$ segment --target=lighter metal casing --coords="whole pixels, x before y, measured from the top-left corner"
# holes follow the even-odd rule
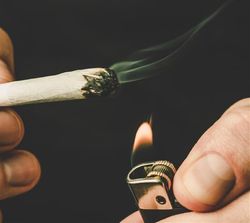
[[[135,199],[137,205],[140,211],[145,223],[152,223],[160,220],[167,217],[180,213],[188,211],[180,205],[175,198],[173,194],[172,187],[172,183],[174,175],[176,171],[173,165],[169,162],[165,160],[160,161],[148,162],[140,164],[134,167],[129,173],[127,177],[127,182],[132,193]]]

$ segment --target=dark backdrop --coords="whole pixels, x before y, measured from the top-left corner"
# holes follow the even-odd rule
[[[117,97],[99,100],[70,102],[24,106],[15,108],[23,118],[26,128],[25,138],[20,146],[33,152],[40,160],[43,173],[39,185],[32,191],[24,195],[0,202],[5,214],[6,221],[17,222],[117,222],[136,208],[132,197],[127,187],[125,179],[129,169],[131,147],[136,129],[153,112],[156,151],[162,159],[168,159],[179,165],[200,135],[216,120],[229,105],[242,98],[249,96],[249,8],[246,1],[237,1],[225,10],[199,37],[196,44],[176,65],[173,69],[154,79],[130,85],[123,89]],[[170,1],[166,0],[152,1],[130,0],[125,1],[69,0],[44,0],[40,1],[28,0],[0,0],[0,24],[11,35],[15,48],[16,72],[17,79],[22,79],[47,75],[75,69],[100,66],[106,67],[122,59],[135,50],[171,39],[194,25],[218,7],[224,1],[214,0]]]

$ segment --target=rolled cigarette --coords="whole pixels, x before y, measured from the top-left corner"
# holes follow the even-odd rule
[[[90,69],[76,70],[55,75],[12,82],[0,84],[0,106],[11,106],[27,104],[31,104],[51,102],[82,99],[87,99],[93,97],[107,96],[110,95],[116,91],[119,85],[118,80],[115,73],[111,70],[103,68],[92,68]]]

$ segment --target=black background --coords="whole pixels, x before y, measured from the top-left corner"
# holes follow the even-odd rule
[[[23,106],[16,109],[23,118],[26,128],[25,138],[19,147],[32,151],[40,160],[43,172],[41,180],[37,187],[27,194],[0,202],[7,222],[117,222],[136,209],[132,196],[127,187],[125,179],[130,166],[130,157],[131,147],[137,127],[153,113],[153,123],[156,152],[161,159],[168,159],[179,165],[202,133],[234,102],[249,95],[249,8],[246,1],[235,1],[213,22],[199,36],[193,49],[186,53],[173,69],[154,79],[130,85],[121,90],[117,97],[98,100],[70,102]],[[27,0],[0,0],[0,24],[10,35],[15,46],[16,78],[21,79],[47,75],[86,67],[108,67],[113,63],[123,59],[135,50],[165,41],[183,33],[217,8],[224,1],[214,0],[170,1],[166,0],[152,1],[130,0],[125,1],[99,0],[45,0],[41,1]]]

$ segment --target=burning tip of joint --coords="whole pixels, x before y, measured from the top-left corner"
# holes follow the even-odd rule
[[[153,134],[152,129],[150,123],[146,122],[145,122],[141,124],[136,133],[136,134],[133,147],[133,151],[134,151],[140,148],[148,145],[148,146],[153,144]]]

